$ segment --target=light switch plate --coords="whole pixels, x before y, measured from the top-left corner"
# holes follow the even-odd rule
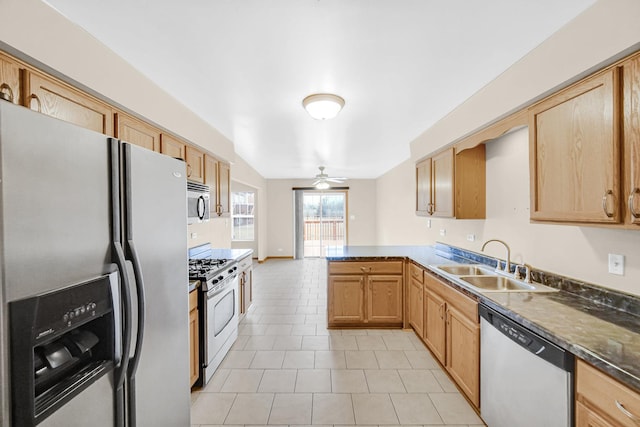
[[[476,238],[475,234],[468,234],[466,238],[467,238],[467,241],[473,242],[477,239]]]
[[[608,254],[608,272],[612,274],[619,275],[624,275],[624,255],[616,254]]]
[[[439,232],[440,236],[445,236],[446,234],[446,229],[440,229]]]

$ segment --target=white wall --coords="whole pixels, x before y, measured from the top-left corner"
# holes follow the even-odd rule
[[[484,241],[493,238],[503,239],[510,245],[512,260],[527,263],[544,270],[630,293],[640,296],[640,231],[563,225],[532,224],[529,220],[529,193],[528,129],[524,128],[487,143],[487,211],[486,220],[460,220],[431,218],[432,228],[427,228],[427,218],[414,216],[415,186],[406,184],[415,182],[415,164],[407,161],[378,179],[378,201],[389,199],[399,205],[395,210],[388,208],[386,203],[378,203],[378,244],[432,244],[437,241],[479,252]],[[607,273],[608,253],[624,254],[626,263],[624,276],[611,275]],[[485,250],[489,255],[504,258],[505,254],[502,245],[490,244]],[[475,234],[476,242],[470,242],[466,240],[467,234]],[[446,230],[446,236],[440,236],[440,229]]]
[[[267,180],[267,185],[269,197],[267,211],[268,236],[267,254],[271,257],[290,257],[294,256],[293,247],[293,187],[309,187],[310,179],[288,180]],[[376,199],[375,180],[349,180],[343,185],[349,187],[348,196],[348,216],[355,219],[348,219],[348,245],[372,245],[376,243],[376,223],[375,219]]]
[[[634,46],[640,48],[640,26],[637,21],[640,16],[640,0],[600,0],[561,29],[494,80],[422,134],[411,143],[412,160],[416,160],[427,155],[482,126],[498,118],[559,85],[574,78],[589,69]]]
[[[40,0],[1,0],[1,16],[5,18],[0,26],[0,40],[15,49],[33,58],[130,110],[212,152],[218,157],[233,162],[235,155],[232,142],[140,73],[129,64],[87,33]],[[176,76],[176,78],[186,78],[186,76]]]

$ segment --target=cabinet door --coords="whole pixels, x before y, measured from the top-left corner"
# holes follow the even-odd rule
[[[189,320],[189,331],[190,353],[190,385],[193,385],[199,377],[199,330],[198,317],[197,294],[198,291],[194,291],[189,294],[190,307]]]
[[[108,135],[114,135],[113,114],[111,107],[67,85],[33,71],[28,71],[26,93],[30,94],[23,101],[26,107],[71,123]]]
[[[226,216],[230,214],[230,165],[219,161],[218,171],[219,169],[218,184],[219,184],[218,191],[218,215],[222,216]]]
[[[218,212],[218,192],[219,194],[218,185],[219,163],[217,159],[206,154],[204,156],[204,184],[208,185],[210,189],[211,195],[211,203],[212,205],[211,212]]]
[[[162,133],[160,137],[161,145],[161,153],[167,155],[171,157],[177,158],[185,160],[185,144],[179,140],[167,134]]]
[[[423,284],[412,277],[411,279],[409,300],[409,322],[418,336],[423,336],[424,332],[424,317]]]
[[[623,203],[626,203],[625,218],[625,223],[640,224],[640,56],[636,56],[623,64],[624,100],[624,119],[623,134],[625,151],[624,156],[624,175],[625,182]]]
[[[431,159],[425,159],[416,165],[416,213],[419,215],[429,215],[432,213],[431,196]]]
[[[606,421],[597,413],[591,410],[584,405],[580,402],[576,402],[576,427],[614,427],[614,425]]]
[[[425,288],[424,297],[425,322],[424,329],[424,338],[425,342],[439,361],[444,364],[445,362],[445,314],[446,308],[444,299],[437,294]]]
[[[446,329],[446,340],[447,344],[446,357],[446,368],[456,382],[475,406],[479,408],[479,379],[480,375],[479,368],[479,324],[470,320],[452,306],[448,306],[447,310]]]
[[[348,276],[329,276],[328,303],[328,324],[346,323],[355,324],[364,322],[364,277],[359,275],[354,275]]]
[[[116,113],[116,123],[117,133],[116,137],[123,141],[154,151],[160,152],[160,131],[144,122],[120,112]]]
[[[392,275],[368,275],[367,280],[367,321],[373,323],[379,323],[392,324],[401,323],[403,319],[402,314],[402,286],[403,280],[402,276]]]
[[[186,149],[187,176],[187,180],[204,183],[204,154],[198,150],[192,147],[187,146]]]
[[[535,220],[545,220],[575,222],[616,223],[621,220],[620,201],[618,111],[618,72],[614,69],[584,81],[532,107],[529,114],[531,187],[531,218]]]
[[[442,217],[454,217],[454,160],[454,149],[452,148],[436,155],[432,159],[432,190],[433,216]]]
[[[20,73],[20,66],[10,58],[0,53],[0,89],[1,95],[4,99],[16,104],[20,105],[22,100],[21,96]]]

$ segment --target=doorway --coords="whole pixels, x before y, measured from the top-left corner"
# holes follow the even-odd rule
[[[346,227],[347,204],[346,191],[332,191],[328,192],[318,191],[305,191],[303,195],[303,207],[302,211],[303,221],[303,231],[304,257],[325,257],[327,247],[346,245]]]

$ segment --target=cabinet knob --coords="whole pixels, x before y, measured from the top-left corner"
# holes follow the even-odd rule
[[[608,196],[613,196],[613,194],[614,194],[612,190],[607,190],[603,196],[602,199],[602,207],[605,214],[608,218],[612,218],[614,216],[614,212],[609,212],[607,209],[607,202]]]
[[[634,209],[635,201],[635,195],[639,193],[640,193],[640,188],[636,187],[632,190],[632,191],[628,198],[628,205],[631,216],[635,219],[636,219],[640,218],[640,213],[639,213]]]

